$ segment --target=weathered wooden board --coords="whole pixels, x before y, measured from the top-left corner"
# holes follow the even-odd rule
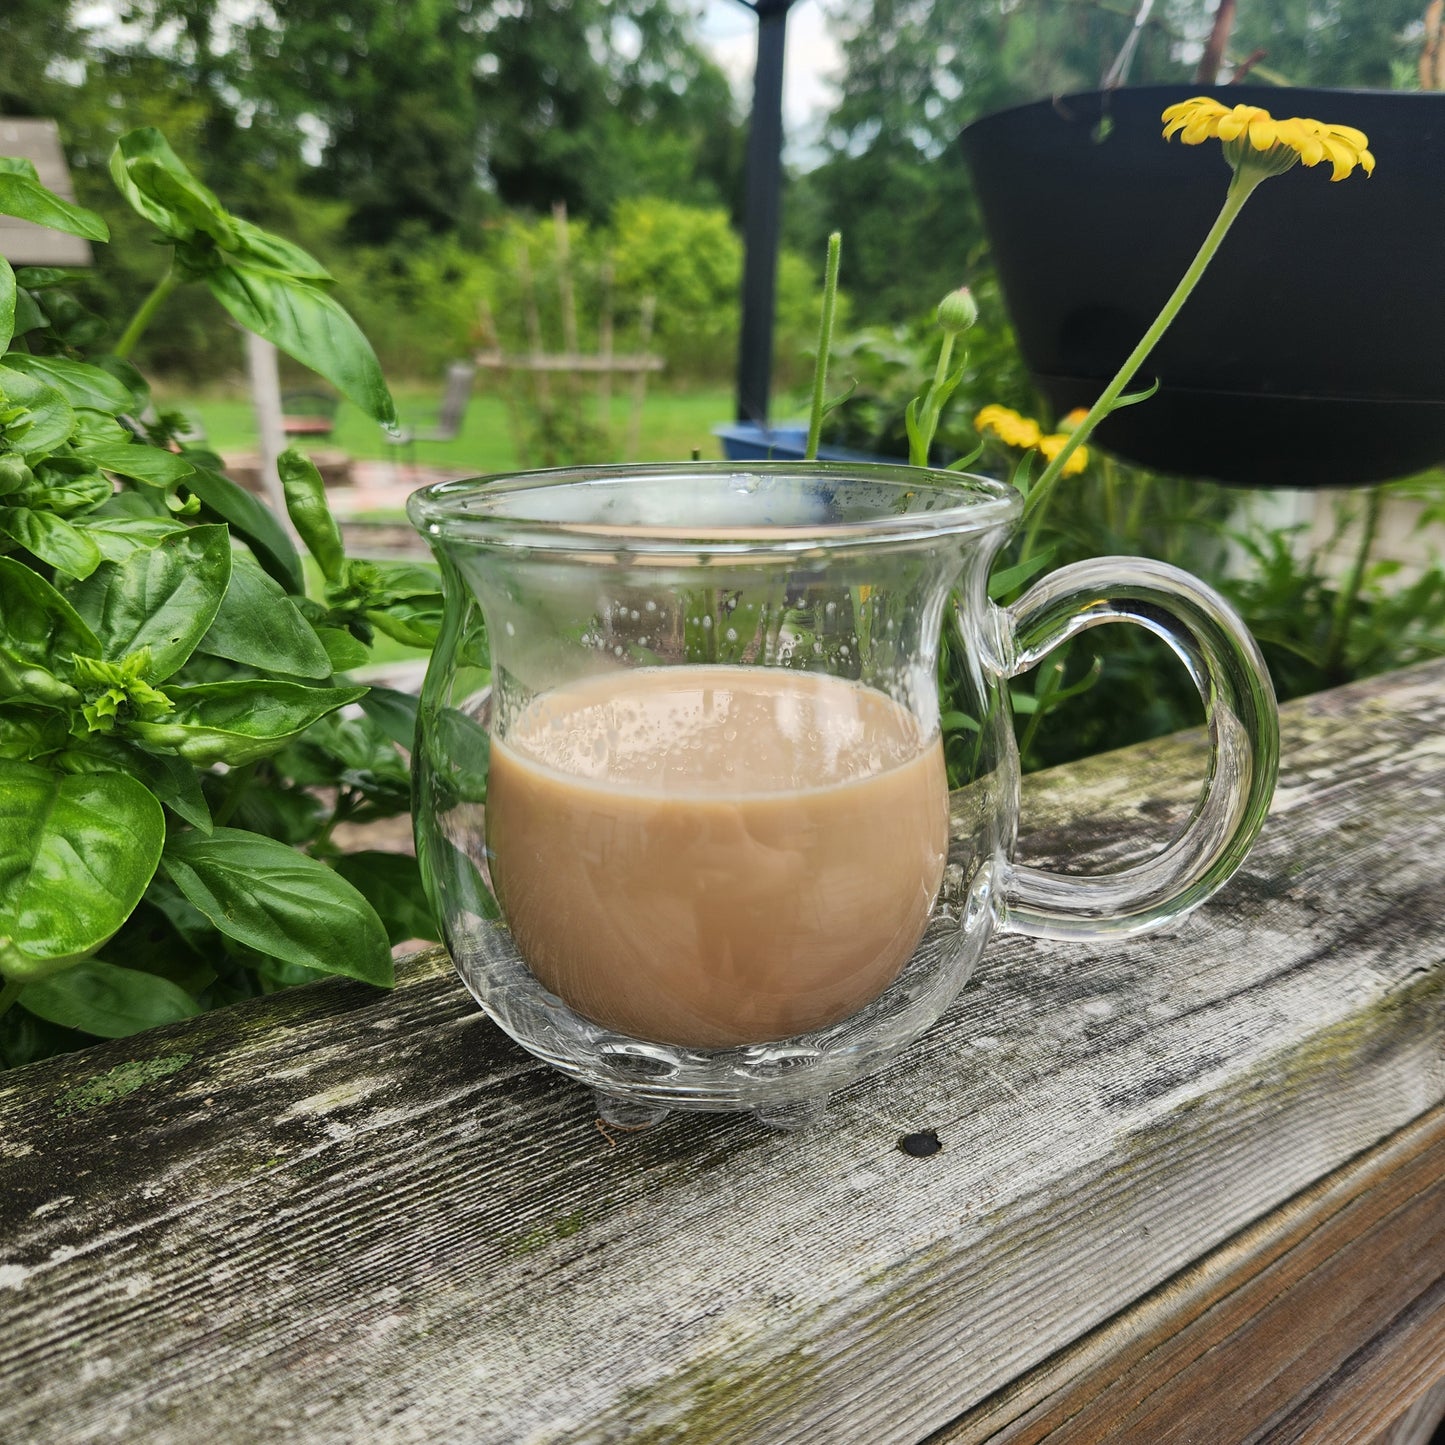
[[[1286,711],[1283,786],[1262,841],[1232,886],[1176,932],[1103,949],[1002,938],[950,1015],[892,1069],[837,1098],[824,1125],[799,1135],[774,1135],[747,1119],[678,1115],[648,1133],[602,1137],[586,1094],[521,1053],[480,1016],[435,953],[414,959],[394,996],[333,981],[20,1071],[0,1082],[0,1436],[18,1441],[469,1440],[491,1442],[915,1442],[992,1410],[989,1435],[1020,1428],[1063,1387],[1017,1392],[1072,1348],[1093,1368],[1086,1344],[1279,1208],[1382,1145],[1445,1100],[1445,667],[1433,665],[1311,700]],[[1082,866],[1125,858],[1144,823],[1167,828],[1191,799],[1200,753],[1187,737],[1057,771],[1027,787],[1030,859]],[[1335,1359],[1311,1355],[1259,1415],[1261,1431],[1331,1406],[1319,1372],[1369,1368],[1366,1335]],[[1307,1234],[1260,1264],[1310,1278]],[[901,1134],[934,1128],[944,1148],[922,1159],[898,1151]],[[1206,1411],[1179,1440],[1241,1445]],[[1402,1200],[1437,1198],[1426,1154]],[[1181,1388],[1192,1388],[1188,1352],[1170,1358]],[[1336,1227],[1370,1234],[1342,1202]]]

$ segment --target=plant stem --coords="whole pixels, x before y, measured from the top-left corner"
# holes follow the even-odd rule
[[[140,306],[114,348],[113,354],[122,358],[128,357],[165,300],[182,282],[173,267],[165,273]]]
[[[1234,176],[1219,214],[1187,270],[1157,317],[1057,455],[1049,463],[1030,493],[1025,505],[1025,517],[1045,502],[1074,451],[1087,440],[1099,422],[1109,414],[1125,387],[1151,353],[1193,290],[1255,186],[1266,176],[1264,171],[1241,168]]]
[[[821,320],[814,373],[811,413],[805,453],[805,460],[816,460],[824,411],[826,381],[829,362],[836,305],[841,248],[841,233],[835,231],[828,238]]]
[[[1348,638],[1350,624],[1357,607],[1360,591],[1378,533],[1382,504],[1380,488],[1372,488],[1368,491],[1360,541],[1353,564],[1343,587],[1337,596],[1324,656],[1323,666],[1327,681],[1347,681],[1340,671]]]
[[[929,454],[941,411],[941,406],[935,399],[948,377],[948,368],[955,339],[955,333],[945,330],[942,340],[933,380],[924,398],[919,417],[919,439],[910,445],[910,465],[927,467]]]
[[[0,989],[0,1018],[4,1015],[17,1000],[24,986],[21,982],[14,980],[7,980]]]

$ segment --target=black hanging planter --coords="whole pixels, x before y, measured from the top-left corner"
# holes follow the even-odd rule
[[[1072,95],[999,112],[969,125],[961,134],[1007,304],[1027,366],[1056,413],[1091,404],[1158,312],[1194,255],[1221,206],[1230,174],[1217,141],[1194,148],[1161,139],[1164,106],[1197,94],[1359,128],[1367,133],[1378,169],[1331,184],[1327,164],[1270,178],[1253,194],[1196,290],[1139,374],[1140,384],[1159,377],[1158,395],[1110,417],[1097,431],[1099,445],[1146,467],[1255,487],[1321,487],[1377,483],[1445,461],[1445,94],[1172,85]]]

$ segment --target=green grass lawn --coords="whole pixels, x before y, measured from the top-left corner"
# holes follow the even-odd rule
[[[731,389],[716,386],[684,391],[651,388],[643,407],[637,456],[623,458],[630,406],[620,395],[612,400],[612,454],[596,460],[685,461],[696,447],[704,459],[719,459],[723,453],[710,428],[732,418],[734,405]],[[500,394],[482,378],[467,407],[460,436],[447,443],[417,443],[414,457],[422,464],[464,469],[481,474],[518,469],[520,464],[506,407]],[[254,414],[246,395],[189,394],[174,386],[157,389],[163,404],[198,415],[213,449],[223,453],[255,451],[257,442]],[[342,404],[333,436],[313,446],[343,450],[355,458],[400,458],[380,427],[347,402]],[[397,405],[403,424],[425,429],[434,423],[441,387],[430,388],[413,385],[396,387]]]

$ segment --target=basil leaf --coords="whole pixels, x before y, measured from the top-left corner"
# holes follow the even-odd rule
[[[199,229],[213,235],[212,226],[234,240],[227,213],[212,192],[195,179],[159,131],[145,126],[122,134],[112,151],[108,167],[114,183],[134,209],[172,239],[187,240]],[[171,182],[162,195],[157,193],[158,177],[167,173]],[[174,208],[171,202],[177,201],[180,211]]]
[[[410,855],[375,851],[363,851],[343,855],[336,860],[336,871],[356,888],[374,907],[386,928],[390,943],[394,946],[412,939],[438,941],[440,936],[427,899],[416,859]]]
[[[434,597],[405,599],[389,604],[386,608],[369,610],[365,614],[366,620],[378,631],[405,645],[422,650],[431,649],[437,641],[443,617],[443,601],[438,593]]]
[[[416,696],[394,689],[372,685],[360,702],[360,707],[388,738],[409,751],[414,749],[419,701]]]
[[[79,450],[83,451],[90,447],[128,445],[132,443],[133,437],[117,418],[107,413],[84,407],[75,408],[77,423],[71,444]]]
[[[139,781],[121,774],[62,776],[22,762],[0,762],[0,973],[28,982],[93,953],[118,929],[141,898],[159,860],[166,830],[160,804]]]
[[[305,592],[305,578],[299,554],[279,521],[260,501],[228,478],[213,470],[198,467],[186,483],[187,490],[199,498],[205,512],[229,524],[233,533],[246,542],[263,568],[292,596],[302,596]]]
[[[95,241],[108,241],[109,232],[105,222],[95,213],[66,201],[47,189],[32,176],[10,170],[0,170],[0,213],[32,222],[38,225]]]
[[[13,156],[0,156],[0,173],[13,174],[26,177],[38,184],[39,180],[38,172],[33,162],[29,158]]]
[[[227,528],[220,525],[202,525],[179,531],[152,549],[136,549],[123,562],[102,564],[91,577],[69,591],[72,603],[100,639],[103,657],[118,661],[146,646],[151,649],[151,668],[147,680],[158,684],[182,666],[213,622],[229,581],[232,556]]]
[[[4,351],[9,345],[15,333],[17,296],[18,296],[15,274],[8,261],[4,257],[0,257],[0,352]]]
[[[69,739],[67,721],[63,714],[7,705],[0,713],[0,759],[28,761],[54,753],[65,747]]]
[[[129,180],[140,194],[162,209],[167,217],[166,231],[180,239],[189,239],[198,233],[209,236],[219,245],[229,250],[235,247],[237,238],[232,219],[215,194],[186,169],[176,170],[167,162],[152,156],[141,156],[128,161],[126,168]]]
[[[51,670],[56,661],[67,661],[75,653],[92,657],[100,652],[99,640],[68,601],[33,570],[10,558],[0,557],[0,616],[4,621],[3,641],[0,645],[0,700],[25,703],[44,702],[65,706],[79,697],[75,690],[58,681]]]
[[[320,688],[290,682],[248,680],[169,687],[167,693],[178,711],[160,722],[130,721],[126,727],[131,737],[154,748],[170,749],[197,766],[220,762],[235,766],[270,755],[327,713],[361,698],[364,687]]]
[[[51,513],[18,507],[0,508],[0,531],[19,543],[41,560],[63,573],[81,579],[89,577],[101,563],[102,555],[98,547],[85,533],[66,520]]]
[[[24,408],[27,414],[21,421],[8,424],[5,429],[6,439],[24,456],[48,455],[64,445],[75,430],[76,418],[71,405],[57,389],[5,364],[0,367],[0,391],[11,404]],[[5,362],[17,359],[17,353],[5,353]]]
[[[107,353],[90,356],[90,364],[110,374],[130,393],[131,401],[128,412],[138,416],[146,410],[151,400],[149,383],[129,360]]]
[[[396,423],[395,407],[372,347],[346,311],[329,295],[308,284],[244,263],[219,266],[204,277],[214,296],[243,326],[268,340],[328,380],[373,418],[384,424]]]
[[[73,407],[85,407],[112,415],[124,413],[130,408],[132,400],[129,390],[108,372],[98,367],[56,356],[37,356],[20,353],[6,355],[5,364],[10,371],[17,371],[58,390]]]
[[[49,323],[49,318],[31,292],[22,288],[17,291],[13,324],[14,336],[25,335],[32,331],[46,327]]]
[[[209,838],[185,832],[171,837],[164,854],[164,871],[189,901],[226,936],[284,962],[390,987],[394,979],[388,939],[375,910],[351,885],[325,865],[274,840],[233,828],[216,828]]]
[[[326,500],[324,483],[316,466],[305,454],[294,448],[287,448],[278,456],[277,465],[288,514],[299,536],[329,582],[336,582],[343,574],[346,562],[340,530]]]
[[[330,677],[334,667],[315,631],[278,584],[252,559],[238,553],[233,555],[230,582],[215,619],[199,645],[199,651],[246,664],[262,670],[321,680]]]
[[[155,447],[139,444],[92,445],[84,446],[81,454],[89,461],[109,472],[149,485],[163,488],[172,486],[190,477],[195,469],[184,457]]]
[[[236,238],[232,250],[240,257],[256,261],[262,266],[296,279],[323,284],[331,282],[333,278],[323,266],[301,248],[238,217],[230,217]]]
[[[367,664],[371,657],[370,649],[344,629],[331,627],[316,627],[316,633],[326,651],[334,672],[341,673]]]
[[[136,549],[152,549],[186,529],[184,524],[156,517],[108,517],[102,520],[87,519],[86,532],[97,545],[106,561],[122,562]]]
[[[114,735],[92,733],[80,741],[72,738],[63,762],[64,770],[80,774],[125,773],[136,777],[164,804],[185,821],[205,832],[211,829],[211,816],[195,767],[171,754],[154,753]]]
[[[202,1011],[189,994],[175,984],[156,975],[122,967],[93,958],[73,966],[63,974],[24,987],[18,1001],[29,1012],[42,1019],[104,1038],[126,1037],[149,1028],[191,1017]]]

